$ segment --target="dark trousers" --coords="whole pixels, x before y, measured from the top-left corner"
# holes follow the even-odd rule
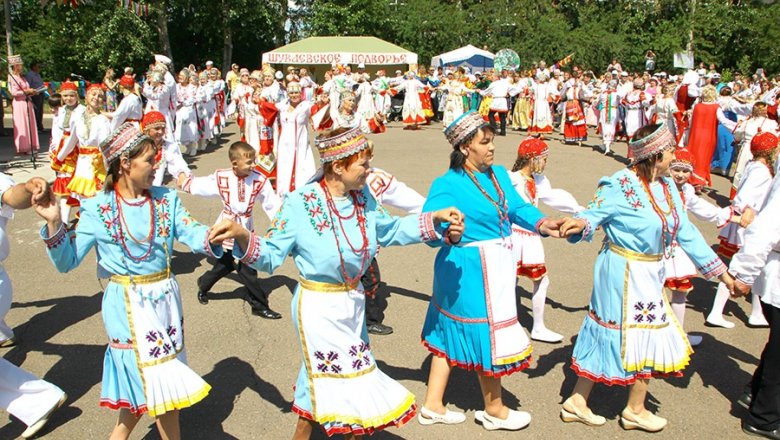
[[[33,105],[35,118],[36,120],[37,128],[40,132],[44,129],[43,122],[44,98],[44,94],[39,94],[30,97]]]
[[[506,133],[506,126],[507,112],[496,112],[491,110],[488,115],[489,122],[491,126],[498,134],[505,135]],[[496,113],[498,115],[500,122],[500,131],[497,130],[497,126],[495,117]]]
[[[368,269],[361,279],[361,283],[366,294],[366,325],[377,324],[382,324],[384,317],[384,312],[388,305],[387,300],[388,294],[387,289],[381,288],[381,276],[377,260],[373,258]]]
[[[268,292],[263,289],[260,283],[256,270],[240,262],[236,262],[231,252],[225,251],[223,256],[216,260],[212,268],[196,280],[200,291],[209,292],[216,282],[234,271],[238,273],[240,281],[246,288],[248,292],[246,299],[253,309],[263,310],[268,308]]]
[[[752,402],[750,408],[749,423],[758,429],[771,431],[780,427],[780,309],[766,303],[762,302],[763,312],[770,326],[769,339],[762,353],[758,367],[755,372],[752,381]]]

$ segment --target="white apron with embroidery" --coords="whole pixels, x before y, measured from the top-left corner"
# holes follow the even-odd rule
[[[168,279],[147,284],[130,284],[123,286],[126,301],[128,320],[133,337],[135,354],[142,377],[149,415],[153,417],[175,409],[190,406],[205,397],[211,387],[187,365],[183,334],[183,325],[182,310],[179,289],[176,281],[172,276]]]
[[[518,321],[516,303],[516,273],[517,257],[513,251],[512,240],[508,238],[477,241],[466,244],[463,247],[478,247],[480,252],[484,282],[484,288],[490,332],[492,361],[493,365],[507,365],[526,359],[532,353],[532,347],[527,334]]]
[[[622,336],[623,368],[629,373],[650,370],[665,373],[680,371],[689,363],[692,350],[687,338],[671,310],[662,289],[665,279],[662,261],[641,261],[627,257],[624,279]]]
[[[397,419],[413,407],[415,398],[407,389],[378,369],[366,337],[365,314],[365,297],[362,286],[349,291],[332,291],[324,292],[309,290],[301,286],[298,298],[298,308],[297,325],[303,350],[305,366],[309,379],[309,387],[313,419],[318,423],[336,422],[361,426],[365,428],[379,427]]]

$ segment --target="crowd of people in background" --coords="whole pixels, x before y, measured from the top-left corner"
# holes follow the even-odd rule
[[[701,337],[683,333],[685,302],[697,272],[720,281],[707,323],[731,329],[722,311],[731,296],[746,295],[755,282],[749,325],[772,329],[756,375],[742,398],[752,410],[742,429],[769,438],[778,438],[780,410],[776,400],[779,371],[774,363],[780,324],[777,284],[779,236],[762,245],[759,236],[775,237],[770,215],[776,211],[779,77],[769,80],[762,70],[724,80],[713,65],[671,74],[655,71],[655,55],[648,50],[643,72],[629,72],[616,58],[603,72],[541,61],[523,70],[444,66],[369,73],[365,65],[332,65],[317,78],[305,67],[247,69],[234,63],[225,76],[211,62],[174,69],[172,59],[157,54],[145,74],[109,69],[102,80],[87,85],[82,98],[78,84],[66,80],[47,100],[53,119],[48,149],[53,180],[33,179],[22,186],[0,180],[2,229],[10,215],[4,208],[33,208],[47,223],[39,233],[56,268],[63,273],[76,268],[92,246],[101,254],[97,274],[110,279],[102,306],[108,340],[100,405],[120,411],[111,438],[128,438],[143,411],[153,415],[163,438],[179,438],[178,411],[204,399],[211,386],[188,367],[184,351],[181,297],[169,263],[174,239],[211,258],[213,267],[197,280],[197,300],[205,305],[216,281],[237,270],[255,315],[272,320],[283,318],[271,308],[256,271],[272,272],[291,254],[302,277],[292,302],[303,358],[292,409],[299,417],[293,439],[308,439],[316,423],[328,433],[355,438],[417,418],[422,425],[463,423],[466,415],[446,408],[443,396],[453,366],[477,372],[485,408],[473,416],[486,430],[516,430],[529,426],[531,414],[504,406],[499,378],[527,368],[533,341],[556,344],[565,337],[546,327],[544,313],[548,280],[542,236],[587,242],[600,227],[607,237],[595,263],[591,302],[575,346],[571,367],[580,378],[559,412],[562,420],[600,427],[607,419],[592,412],[588,400],[595,383],[631,387],[619,421],[625,430],[662,431],[668,422],[644,408],[650,377],[681,375]],[[434,266],[434,289],[422,333],[423,344],[433,355],[426,394],[419,411],[412,393],[377,368],[366,334],[385,335],[394,331],[384,321],[376,247],[420,243],[441,247]],[[374,142],[397,120],[409,131],[438,123],[451,147],[449,171],[434,181],[427,198],[372,164]],[[584,206],[544,176],[549,149],[545,140],[558,131],[566,144],[582,146],[588,139],[594,128],[603,154],[614,154],[615,142],[626,141],[630,166],[601,181],[592,201]],[[7,408],[29,426],[23,437],[32,437],[67,398],[62,390],[6,362],[0,362],[0,392],[22,397],[19,404]],[[39,149],[45,87],[35,66],[24,76],[21,56],[9,57],[16,152],[30,154]],[[229,167],[195,178],[187,159],[220,147],[224,129],[235,120],[241,137],[228,148]],[[220,199],[223,208],[212,228],[196,222],[182,206],[175,190],[163,186],[167,173],[184,193]],[[516,131],[524,133],[512,171],[493,164],[494,138]],[[517,321],[515,286],[519,279],[532,280],[533,327],[529,337]],[[712,186],[712,173],[734,177],[730,206],[716,206],[700,196]],[[722,228],[716,256],[688,217],[689,213]],[[17,344],[12,331],[1,319],[10,306],[10,288],[1,283],[0,348]],[[267,234],[255,234],[252,217],[256,201],[272,222]],[[556,219],[540,213],[539,201],[568,216]],[[389,215],[382,204],[411,213],[403,219]],[[316,163],[310,132],[320,157]],[[733,259],[730,269],[720,258]]]

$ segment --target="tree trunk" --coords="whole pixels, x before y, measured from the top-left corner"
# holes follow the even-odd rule
[[[232,40],[232,26],[231,26],[229,13],[227,9],[223,8],[223,48],[222,71],[224,75],[231,70],[232,56],[233,45]]]
[[[7,55],[9,56],[13,54],[12,41],[11,15],[11,9],[10,0],[4,0],[5,26],[6,39],[7,49]],[[9,67],[9,73],[10,71],[10,65]]]
[[[157,28],[160,48],[162,53],[173,60],[173,57],[169,38],[167,22],[167,13],[165,0],[160,0],[157,6]]]

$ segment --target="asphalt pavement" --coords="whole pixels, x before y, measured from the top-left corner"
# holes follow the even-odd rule
[[[290,315],[290,300],[298,275],[290,259],[272,275],[261,274],[265,287],[271,291],[270,306],[283,314],[283,319],[271,322],[252,315],[237,277],[227,277],[213,288],[209,305],[200,305],[196,298],[196,278],[210,267],[205,258],[177,245],[171,264],[181,286],[186,320],[186,340],[189,365],[214,387],[207,399],[181,413],[183,439],[253,439],[290,438],[297,416],[290,411],[294,383],[301,364],[300,350]],[[42,435],[48,439],[106,439],[116,420],[116,412],[98,406],[103,358],[107,342],[100,313],[102,288],[96,277],[95,253],[88,254],[79,268],[68,274],[59,274],[49,261],[37,232],[44,223],[31,211],[20,211],[8,226],[12,254],[4,264],[14,283],[14,304],[6,319],[21,340],[18,346],[0,351],[6,359],[61,387],[69,396],[66,406],[54,415]],[[569,395],[577,378],[569,367],[574,339],[585,316],[592,285],[593,266],[603,233],[598,233],[593,243],[573,245],[554,239],[544,240],[550,279],[546,318],[548,327],[566,336],[560,344],[535,343],[532,368],[503,379],[505,404],[532,413],[532,425],[520,432],[486,432],[474,419],[474,412],[483,406],[475,374],[454,370],[445,396],[450,407],[467,411],[467,422],[457,426],[420,426],[415,419],[400,429],[391,428],[374,436],[379,439],[541,438],[637,438],[646,434],[622,431],[617,422],[627,396],[626,388],[597,385],[590,402],[594,411],[608,418],[608,423],[598,429],[559,421],[560,403]],[[738,325],[732,330],[704,327],[704,319],[714,296],[716,284],[697,278],[689,298],[685,329],[704,337],[682,379],[652,380],[647,407],[670,420],[667,428],[656,437],[693,439],[741,436],[740,420],[747,412],[735,402],[754,370],[769,330],[747,328],[748,302],[730,302],[725,312]],[[423,400],[431,357],[420,343],[420,333],[430,296],[435,248],[416,246],[382,249],[379,258],[384,283],[391,294],[385,322],[396,329],[391,336],[372,336],[371,343],[380,368]],[[446,171],[450,149],[438,123],[416,131],[404,131],[396,122],[383,134],[375,136],[375,164],[425,195],[433,179]],[[569,190],[582,205],[591,200],[598,179],[625,167],[625,144],[617,145],[615,156],[603,156],[592,145],[599,143],[591,129],[591,138],[583,147],[562,145],[560,133],[552,136],[547,174],[554,186]],[[28,157],[15,156],[10,136],[0,137],[0,167],[20,182],[36,174],[53,180],[53,173],[44,162],[34,169]],[[235,124],[231,124],[220,146],[196,157],[190,164],[196,177],[228,166],[227,145],[237,137]],[[212,223],[222,208],[218,199],[201,199],[183,193],[184,204],[200,222]],[[496,139],[496,162],[511,168],[522,133],[514,132]],[[530,281],[521,281],[518,288],[519,321],[530,330]],[[0,423],[0,439],[17,438],[25,426],[6,415]],[[706,197],[722,206],[728,203],[728,181],[715,175],[714,190]],[[131,439],[159,439],[152,419],[144,415]],[[716,244],[717,230],[713,225],[696,221],[709,243]],[[256,210],[256,228],[263,231],[270,222],[260,210]],[[317,430],[315,439],[326,438]],[[6,117],[6,131],[12,126]],[[47,133],[41,143],[48,145]]]

